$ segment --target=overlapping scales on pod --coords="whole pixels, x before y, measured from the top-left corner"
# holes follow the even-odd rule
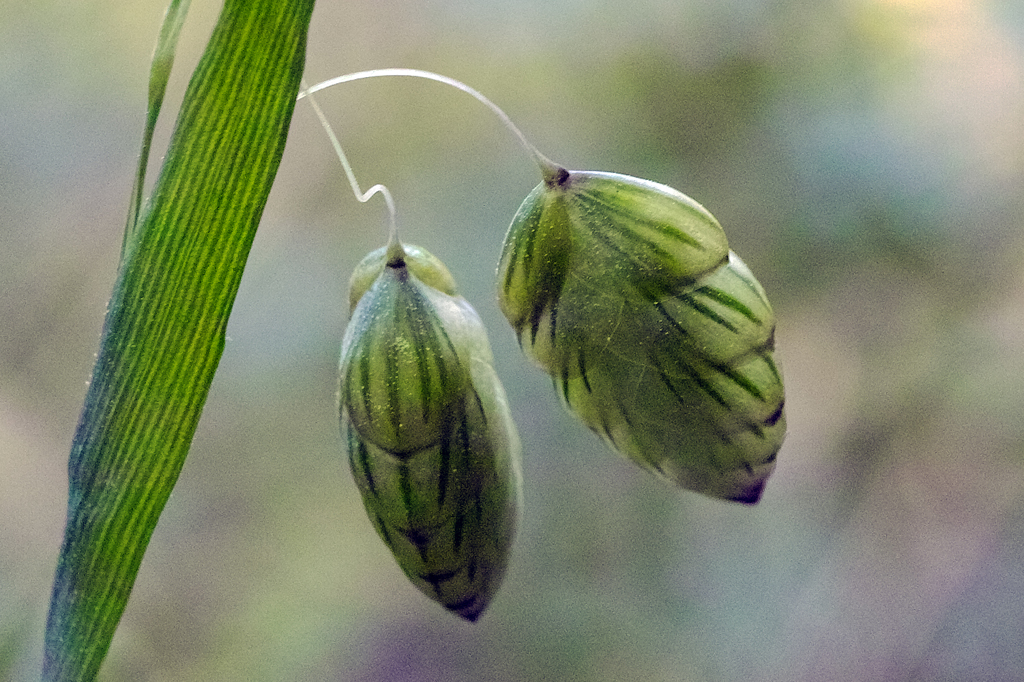
[[[520,445],[503,389],[492,368],[492,355],[483,325],[472,307],[456,293],[454,280],[441,262],[420,247],[395,245],[369,254],[358,267],[351,280],[352,316],[342,344],[339,399],[343,441],[369,518],[413,584],[425,594],[467,620],[476,620],[495,594],[503,578],[520,511],[521,500]]]
[[[775,318],[764,291],[743,262],[729,250],[725,233],[715,218],[695,201],[668,186],[618,174],[558,169],[535,188],[520,207],[507,233],[498,269],[499,303],[528,357],[552,376],[557,391],[572,411],[618,451],[677,485],[720,498],[751,504],[758,502],[785,435],[782,377],[773,357]]]

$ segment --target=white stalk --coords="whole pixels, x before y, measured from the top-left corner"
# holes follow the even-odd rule
[[[364,79],[384,77],[412,77],[430,80],[451,86],[473,97],[493,112],[502,122],[507,129],[515,135],[523,147],[539,165],[545,180],[558,175],[562,170],[561,166],[550,160],[528,141],[526,137],[505,112],[492,101],[477,90],[458,80],[432,72],[417,69],[403,68],[382,68],[352,73],[325,80],[311,87],[304,87],[298,98],[306,97],[332,86]]]

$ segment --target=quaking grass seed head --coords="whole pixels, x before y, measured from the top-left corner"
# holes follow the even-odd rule
[[[413,584],[423,593],[467,620],[476,620],[496,593],[505,571],[521,505],[520,444],[502,387],[491,366],[492,356],[482,323],[467,302],[457,295],[451,275],[437,259],[418,247],[408,245],[370,254],[357,269],[352,282],[355,305],[342,347],[339,405],[343,438],[354,476],[371,522]]]
[[[341,385],[339,396],[342,407],[357,430],[371,442],[389,451],[415,451],[433,442],[446,417],[450,404],[464,394],[469,375],[452,338],[439,315],[437,302],[444,308],[449,301],[434,301],[434,288],[425,284],[413,273],[414,269],[429,272],[428,278],[443,281],[454,294],[454,284],[449,273],[436,267],[421,249],[410,248],[402,260],[388,261],[381,252],[373,252],[356,268],[352,284],[353,291],[363,288],[374,277],[365,292],[350,297],[357,302],[342,344]]]
[[[730,252],[724,230],[707,210],[675,189],[649,181],[611,173],[566,171],[548,174],[521,205],[507,233],[498,269],[499,303],[527,356],[552,376],[557,391],[569,408],[616,450],[677,485],[717,497],[747,503],[758,501],[785,434],[782,380],[773,356],[775,317],[761,287],[740,259]]]
[[[560,300],[566,290],[588,289],[599,295],[607,288],[630,287],[655,293],[676,288],[682,283],[690,282],[724,262],[729,249],[725,233],[713,216],[693,200],[674,189],[642,179],[604,172],[566,171],[548,178],[534,189],[522,204],[507,232],[498,270],[500,307],[516,331],[526,354],[548,372],[565,362],[559,347],[571,345],[563,335],[579,330],[584,320],[591,335],[605,333],[606,322],[615,320],[613,299],[581,296],[569,307]]]

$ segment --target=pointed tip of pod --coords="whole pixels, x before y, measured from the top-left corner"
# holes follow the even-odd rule
[[[475,606],[470,609],[455,611],[451,611],[468,622],[473,623],[477,622],[477,621],[484,611],[484,606]]]
[[[752,506],[757,504],[761,498],[766,485],[767,479],[761,479],[751,484],[747,487],[738,495],[728,498],[731,501],[740,503]]]

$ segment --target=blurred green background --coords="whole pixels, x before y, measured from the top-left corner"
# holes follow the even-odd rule
[[[764,499],[752,510],[673,490],[614,455],[560,407],[544,374],[526,364],[494,302],[494,269],[506,224],[540,175],[513,139],[478,102],[436,83],[397,79],[350,83],[320,95],[363,185],[386,182],[396,196],[403,239],[423,245],[445,261],[486,323],[525,447],[525,518],[503,590],[477,625],[463,623],[420,595],[406,580],[370,527],[341,453],[334,405],[337,353],[346,320],[347,277],[362,255],[384,243],[383,203],[356,204],[313,113],[301,103],[232,317],[227,348],[188,462],[157,530],[100,679],[118,681],[466,681],[1015,680],[1024,676],[1024,8],[1015,0],[587,0],[321,2],[314,15],[307,72],[310,83],[366,67],[407,66],[443,72],[478,88],[501,105],[545,154],[571,168],[618,171],[673,185],[709,207],[768,291],[778,314],[778,355],[786,375],[789,435]],[[38,677],[43,626],[66,503],[66,460],[113,280],[144,114],[149,61],[165,0],[0,3],[0,680]],[[220,6],[194,0],[157,144],[165,143],[182,92]]]

